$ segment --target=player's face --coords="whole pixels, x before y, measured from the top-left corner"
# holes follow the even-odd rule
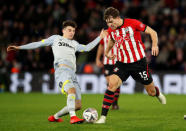
[[[63,36],[68,39],[73,39],[73,38],[75,34],[75,28],[72,27],[72,26],[68,26],[64,28],[63,31]]]
[[[113,30],[117,28],[118,26],[118,22],[119,20],[117,16],[117,18],[109,17],[110,18],[106,19],[106,22],[108,26],[109,27]]]

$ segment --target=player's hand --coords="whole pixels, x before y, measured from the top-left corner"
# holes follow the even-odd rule
[[[159,54],[159,50],[158,46],[152,46],[152,54],[153,56],[157,56]]]
[[[8,52],[12,50],[18,50],[19,48],[19,46],[8,46],[7,51]]]
[[[105,54],[106,57],[112,60],[113,59],[115,59],[116,55],[111,55]]]
[[[107,30],[102,29],[100,35],[101,39],[102,39],[108,35],[108,34]]]
[[[101,68],[103,67],[103,63],[98,59],[96,59],[96,65]]]

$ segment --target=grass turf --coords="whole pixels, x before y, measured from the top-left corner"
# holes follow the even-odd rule
[[[53,130],[58,131],[58,130],[62,131],[66,130],[73,131],[101,131],[106,130],[108,131],[137,130],[147,131],[152,130],[186,130],[186,120],[183,119],[184,113],[186,116],[186,95],[167,95],[167,105],[161,105],[156,99],[143,94],[121,95],[119,101],[120,109],[116,111],[110,110],[107,119],[107,123],[99,125],[95,124],[89,124],[87,123],[72,125],[69,122],[69,115],[62,118],[65,121],[62,123],[49,123],[47,120],[48,116],[53,114],[59,110],[64,106],[66,102],[66,98],[62,95],[49,95],[37,93],[24,94],[20,93],[17,94],[3,93],[0,96],[0,131],[51,131]],[[83,110],[89,107],[97,108],[100,116],[103,94],[98,94],[94,95],[90,94],[85,94],[87,95],[82,95],[82,102],[83,106],[82,110],[77,112],[78,117],[82,117]]]

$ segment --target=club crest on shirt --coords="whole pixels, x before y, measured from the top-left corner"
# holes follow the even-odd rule
[[[115,67],[114,70],[114,72],[118,72],[119,69],[117,68],[119,67]]]

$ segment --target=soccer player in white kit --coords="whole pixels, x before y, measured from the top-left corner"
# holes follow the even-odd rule
[[[77,26],[75,22],[70,20],[66,20],[68,21],[63,22],[63,28],[62,30],[63,36],[57,35],[53,35],[46,39],[44,39],[38,42],[33,42],[25,45],[19,46],[8,46],[7,51],[14,50],[23,50],[34,49],[45,46],[51,46],[53,51],[54,59],[55,79],[57,83],[57,84],[60,88],[62,93],[67,95],[67,105],[60,110],[60,111],[55,114],[51,116],[49,116],[48,121],[53,122],[61,122],[63,121],[60,117],[69,113],[71,118],[70,120],[70,124],[81,123],[85,120],[77,117],[75,111],[81,109],[81,90],[77,81],[77,78],[75,73],[76,71],[76,58],[75,53],[76,51],[80,52],[89,51],[95,47],[100,41],[102,39],[107,35],[107,31],[102,30],[99,36],[94,40],[88,44],[86,45],[79,44],[77,41],[73,40],[75,34],[75,30]]]

